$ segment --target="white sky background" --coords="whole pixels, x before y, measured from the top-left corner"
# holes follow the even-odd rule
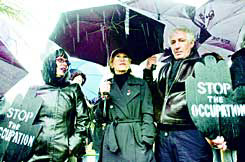
[[[116,0],[52,0],[45,0],[39,1],[35,0],[23,0],[17,3],[16,0],[12,0],[12,3],[19,6],[23,8],[26,16],[21,23],[13,21],[8,22],[13,26],[13,31],[11,31],[11,37],[15,37],[15,41],[8,44],[8,46],[20,63],[28,71],[28,75],[20,81],[12,88],[5,94],[7,100],[11,102],[17,94],[22,94],[24,95],[30,86],[42,84],[42,80],[40,71],[41,69],[43,56],[45,56],[45,50],[47,46],[48,42],[48,38],[55,26],[59,18],[61,12],[76,9],[86,8],[95,6],[99,6],[109,4],[116,3]]]
[[[9,43],[9,47],[11,51],[19,61],[26,69],[29,72],[27,76],[20,81],[5,95],[7,100],[11,102],[14,98],[16,94],[22,93],[24,95],[28,88],[33,85],[38,85],[42,84],[42,81],[40,71],[42,63],[41,62],[42,57],[45,55],[45,50],[47,46],[48,38],[57,22],[60,14],[63,11],[65,11],[103,5],[116,3],[116,0],[20,0],[22,1],[14,0],[8,0],[8,3],[12,3],[23,8],[27,17],[24,18],[22,23],[11,21],[9,22],[13,27],[14,34],[12,35],[15,39],[14,43]],[[194,5],[199,6],[204,3],[204,0],[197,1],[195,0],[187,0],[186,3]],[[196,3],[199,2],[199,4]]]

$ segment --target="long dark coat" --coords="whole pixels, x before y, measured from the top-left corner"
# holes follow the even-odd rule
[[[151,147],[154,141],[155,131],[155,127],[153,121],[153,112],[152,99],[150,91],[147,84],[144,80],[137,78],[131,75],[129,75],[128,79],[120,90],[114,79],[111,79],[112,84],[111,85],[110,98],[107,102],[108,118],[108,122],[106,126],[104,135],[102,143],[101,158],[103,162],[123,161],[132,162],[146,162],[153,161],[154,157]],[[100,108],[102,108],[103,101],[100,104]]]

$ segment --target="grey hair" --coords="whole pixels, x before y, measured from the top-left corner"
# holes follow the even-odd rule
[[[187,33],[187,40],[190,42],[194,42],[195,40],[195,36],[193,31],[186,27],[180,27],[173,29],[170,33],[168,38],[168,42],[170,46],[171,44],[170,40],[174,33],[178,32],[176,31],[181,31]]]

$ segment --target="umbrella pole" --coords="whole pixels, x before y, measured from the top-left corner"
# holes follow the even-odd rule
[[[224,157],[224,151],[222,150],[220,150],[221,162],[225,162]]]
[[[107,98],[109,97],[109,93],[107,92],[103,92],[103,97],[104,95],[103,102],[103,117],[106,118],[107,116],[107,112],[106,108],[107,104],[106,106],[107,102]]]
[[[224,157],[224,152],[221,148],[220,150],[220,154],[221,162],[225,162]],[[218,118],[219,122],[219,135],[221,135],[221,118]],[[221,116],[221,112],[219,112],[220,117]]]
[[[106,115],[106,99],[104,97],[103,101],[104,99],[103,104],[104,102],[103,109],[103,116],[105,119]]]

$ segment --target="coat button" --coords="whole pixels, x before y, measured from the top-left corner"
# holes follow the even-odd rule
[[[128,90],[127,95],[128,97],[131,93],[131,90]]]

